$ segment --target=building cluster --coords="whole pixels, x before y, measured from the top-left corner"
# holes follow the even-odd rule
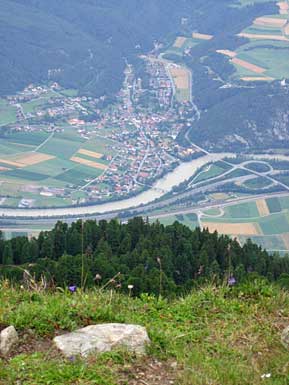
[[[172,104],[173,96],[173,88],[174,86],[167,72],[165,65],[161,61],[147,60],[146,63],[146,68],[149,75],[150,75],[149,86],[152,93],[155,96],[159,103],[160,107],[168,107]]]
[[[197,149],[183,147],[175,140],[190,120],[184,116],[184,112],[189,111],[190,106],[182,106],[173,103],[174,85],[167,72],[164,64],[157,60],[145,60],[146,77],[150,80],[147,84],[139,77],[135,75],[133,67],[129,64],[125,71],[125,79],[116,103],[107,108],[101,108],[100,104],[105,100],[88,97],[76,97],[66,96],[57,83],[47,87],[43,86],[36,87],[31,85],[17,95],[9,97],[9,102],[17,107],[18,120],[14,130],[29,131],[42,130],[58,132],[63,131],[67,127],[75,129],[75,133],[85,140],[95,140],[99,137],[104,143],[104,159],[109,163],[107,167],[98,178],[84,178],[82,186],[69,185],[65,188],[42,188],[40,192],[49,196],[67,197],[72,196],[72,192],[81,188],[87,197],[80,202],[95,201],[100,201],[133,194],[151,186],[156,180],[171,170],[181,161],[190,159],[198,153]],[[143,107],[139,101],[142,95],[147,95],[156,103],[150,107]],[[27,207],[32,203],[28,200],[21,200],[21,207]],[[25,103],[32,103],[35,107],[29,110],[25,109]],[[45,103],[33,103],[44,99]]]

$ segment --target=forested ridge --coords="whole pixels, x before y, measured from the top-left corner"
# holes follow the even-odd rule
[[[1,59],[0,68],[1,94],[5,95],[15,93],[29,84],[56,80],[65,87],[77,88],[82,94],[103,95],[114,95],[120,88],[122,82],[126,59],[133,64],[141,53],[151,51],[156,41],[163,42],[180,34],[190,35],[193,29],[214,34],[219,47],[226,44],[227,39],[251,23],[254,18],[275,9],[274,1],[264,4],[251,4],[247,7],[239,8],[232,6],[239,4],[239,0],[209,0],[205,2],[201,0],[120,0],[84,0],[80,2],[75,0],[49,0],[2,0],[0,12]],[[194,56],[199,57],[197,51]]]
[[[126,292],[131,284],[134,296],[144,292],[167,295],[182,293],[188,291],[197,284],[201,284],[207,281],[226,282],[231,278],[238,283],[253,276],[260,275],[271,281],[278,281],[284,286],[289,286],[289,257],[272,256],[249,240],[244,246],[226,236],[219,236],[216,232],[212,234],[206,229],[197,228],[193,230],[177,222],[166,227],[158,222],[151,224],[141,218],[135,218],[122,225],[118,220],[96,222],[91,220],[84,222],[80,220],[70,226],[59,221],[52,231],[41,232],[37,238],[20,237],[5,241],[1,235],[0,246],[0,259],[1,263],[0,276],[18,281],[23,279],[23,269],[27,269],[39,279],[43,273],[48,281],[60,286],[84,284],[89,287],[96,285],[100,286],[107,285]]]

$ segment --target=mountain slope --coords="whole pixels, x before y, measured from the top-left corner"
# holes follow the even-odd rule
[[[1,50],[0,70],[1,94],[12,94],[32,82],[36,83],[50,79],[59,81],[63,86],[77,88],[83,93],[96,95],[113,94],[118,90],[121,83],[126,58],[133,63],[136,59],[138,54],[152,49],[154,41],[165,39],[183,32],[191,33],[192,30],[203,30],[203,32],[223,34],[224,26],[227,34],[238,28],[232,19],[240,18],[237,24],[246,25],[262,9],[271,9],[273,2],[262,5],[257,4],[240,10],[231,6],[238,4],[237,0],[202,1],[198,0],[182,0],[177,2],[172,0],[84,0],[80,2],[76,0],[52,1],[38,0],[2,0],[0,12],[0,28]]]
[[[135,385],[139,384],[158,385],[174,384],[179,385],[207,385],[212,384],[233,385],[259,385],[263,384],[288,385],[288,353],[280,342],[281,331],[288,325],[289,305],[289,297],[287,293],[262,281],[255,280],[237,288],[219,288],[212,286],[202,288],[181,299],[172,301],[145,295],[138,299],[120,295],[115,292],[95,290],[73,294],[66,292],[39,293],[7,287],[7,282],[0,283],[0,327],[14,324],[20,335],[20,343],[8,360],[0,359],[0,383],[4,385],[20,383],[28,385],[40,384]],[[148,352],[148,356],[138,359],[122,351],[107,353],[98,357],[94,355],[85,362],[72,357],[70,361],[63,359],[53,347],[51,341],[54,336],[89,324],[115,322],[141,324],[147,328],[152,344]],[[262,379],[266,373],[270,378]]]
[[[53,79],[61,81],[65,86],[79,88],[84,92],[90,92],[95,94],[112,93],[118,90],[120,83],[125,63],[124,57],[135,58],[140,51],[135,47],[139,45],[143,51],[152,48],[154,39],[164,37],[169,31],[173,32],[180,24],[180,18],[186,9],[186,1],[181,2],[177,7],[172,1],[163,2],[150,0],[138,2],[131,0],[111,1],[107,2],[100,0],[85,0],[81,2],[73,0],[59,2],[55,0],[48,2],[31,0],[17,1],[3,0],[1,4],[0,16],[1,60],[0,70],[1,94],[13,93],[30,82],[47,81],[49,70],[59,70],[50,73]]]

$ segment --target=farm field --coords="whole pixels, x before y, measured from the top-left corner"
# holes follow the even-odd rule
[[[5,135],[5,138],[0,138],[0,165],[1,205],[12,207],[56,207],[82,203],[87,197],[86,192],[82,190],[80,195],[76,193],[90,182],[99,176],[106,170],[109,163],[105,158],[113,152],[110,148],[111,141],[100,138],[94,138],[88,141],[84,139],[70,127],[66,127],[63,132],[50,133],[42,132],[32,132],[28,133],[16,132]]]
[[[212,231],[216,230],[221,233],[235,237],[243,244],[249,238],[258,244],[270,251],[279,251],[283,253],[289,250],[289,196],[278,198],[260,199],[253,202],[233,205],[224,208],[222,213],[205,211],[201,217],[201,223],[203,227],[207,227]]]
[[[16,108],[7,104],[7,102],[1,99],[0,100],[0,126],[1,126],[15,122],[16,122],[17,118],[17,113]]]
[[[279,7],[279,13],[257,17],[252,24],[236,35],[239,37],[247,39],[247,43],[243,44],[234,52],[229,50],[224,47],[216,52],[227,56],[232,64],[235,66],[236,72],[233,76],[247,82],[254,81],[271,81],[275,79],[289,78],[289,70],[287,65],[289,58],[289,10],[288,2],[276,2]],[[253,3],[249,0],[240,0],[241,6],[246,6]],[[259,0],[260,3],[265,1]]]
[[[190,37],[184,36],[178,36],[175,40],[167,49],[164,54],[164,56],[167,55],[172,54],[176,55],[181,56],[185,53],[186,50],[191,48],[199,44],[201,40]]]
[[[186,214],[184,215],[172,215],[164,218],[160,218],[159,221],[162,224],[166,225],[170,225],[177,221],[193,229],[199,226],[198,219],[196,214]]]
[[[207,210],[202,210],[198,216],[194,213],[179,214],[177,215],[168,213],[165,217],[160,212],[159,222],[165,225],[169,225],[177,221],[192,228],[200,226],[204,228],[208,228],[211,232],[216,231],[221,234],[227,235],[236,238],[242,244],[249,239],[271,252],[279,252],[282,254],[289,253],[289,196],[280,198],[258,199],[255,201],[232,205],[222,208],[214,208]],[[157,211],[154,216],[158,215]]]
[[[169,71],[174,82],[176,90],[176,97],[177,101],[182,102],[191,100],[190,99],[190,93],[191,81],[190,77],[191,77],[190,71],[186,68],[181,66],[171,65],[169,67]]]

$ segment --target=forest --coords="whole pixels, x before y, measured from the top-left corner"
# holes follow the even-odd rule
[[[59,221],[51,231],[41,232],[37,238],[20,237],[6,240],[1,235],[0,246],[0,278],[6,278],[21,283],[26,273],[38,280],[43,276],[49,284],[64,287],[72,286],[83,287],[108,287],[138,296],[142,293],[150,293],[158,295],[173,296],[189,292],[193,287],[209,282],[220,284],[231,282],[238,284],[248,279],[261,276],[272,282],[277,281],[284,287],[289,288],[289,256],[282,257],[277,254],[271,255],[249,240],[242,246],[234,239],[198,228],[193,230],[177,222],[166,227],[158,222],[150,223],[142,218],[137,217],[124,223],[114,220],[97,222],[92,220],[84,221],[80,220],[70,225]]]
[[[236,0],[209,0],[205,2],[200,0],[115,0],[84,0],[80,2],[75,0],[49,0],[2,0],[0,12],[0,28],[1,44],[0,77],[1,87],[0,94],[5,95],[15,93],[31,83],[44,83],[48,81],[57,81],[65,87],[78,89],[81,94],[98,96],[113,95],[120,89],[126,60],[133,64],[139,55],[152,50],[156,41],[163,42],[180,34],[191,34],[194,29],[214,34],[216,44],[225,45],[228,37],[241,30],[244,26],[249,25],[256,16],[272,12],[276,7],[273,2],[262,4],[258,3],[241,8],[232,6],[240,2]]]

